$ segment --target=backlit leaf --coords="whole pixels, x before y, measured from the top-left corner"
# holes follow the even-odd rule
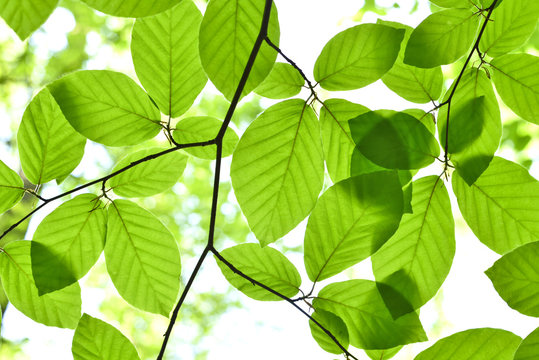
[[[462,8],[471,7],[472,5],[470,1],[471,0],[431,0],[429,1],[441,7],[448,8],[454,7],[457,8]]]
[[[446,137],[448,140],[447,151],[450,153],[455,153],[463,151],[470,144],[480,136],[485,122],[486,112],[485,97],[482,96],[473,98],[456,105],[452,110],[449,123],[449,134],[446,134],[447,130],[447,121],[441,121],[440,142],[444,148],[446,144]]]
[[[380,350],[365,350],[366,355],[372,360],[388,360],[392,358],[401,350],[403,346],[398,346],[392,348]]]
[[[124,17],[135,17],[135,18],[153,15],[162,12],[179,3],[182,0],[154,0],[150,1],[130,0],[82,0],[91,7],[109,15]]]
[[[514,360],[534,360],[539,352],[539,327],[532,332],[522,341],[515,354]]]
[[[16,172],[11,169],[0,160],[0,214],[4,212],[9,209],[20,201],[24,194],[24,184],[20,176]]]
[[[44,23],[56,7],[58,3],[58,0],[3,0],[0,4],[0,15],[6,22],[16,33],[21,40],[24,40]]]
[[[345,322],[337,316],[330,312],[319,309],[312,314],[312,317],[328,330],[339,342],[346,350],[349,345],[348,331]],[[309,320],[309,325],[312,336],[321,348],[330,353],[335,354],[340,354],[343,352],[329,336],[316,324],[311,320]]]
[[[270,73],[266,78],[254,91],[256,93],[262,96],[273,99],[283,99],[295,96],[300,92],[305,82],[304,78],[301,75],[293,66],[287,63],[276,62]]]

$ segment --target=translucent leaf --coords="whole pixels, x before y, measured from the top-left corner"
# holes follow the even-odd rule
[[[488,166],[499,146],[502,133],[501,119],[499,106],[491,83],[484,72],[476,69],[470,69],[465,72],[452,100],[450,126],[450,147],[456,145],[456,149],[463,149],[450,154],[450,160],[455,166],[458,173],[469,185],[473,184]],[[445,128],[447,120],[447,105],[440,109],[438,116],[438,127],[440,139],[445,143]],[[466,114],[470,111],[479,115],[482,119],[474,118],[474,124],[466,124],[466,119],[472,117]],[[451,127],[451,121],[456,117],[455,125]],[[449,89],[444,100],[449,96],[451,89]],[[472,134],[464,134],[471,129]],[[480,106],[479,108],[471,109],[475,106]],[[481,130],[478,123],[482,123]],[[476,135],[480,130],[480,135],[476,137]],[[482,96],[484,100],[479,100]]]
[[[131,79],[124,74],[106,70],[86,70],[72,73],[52,83],[48,87],[70,124],[79,132],[91,140],[110,146],[134,145],[154,137],[160,130],[160,113],[146,93]]]
[[[270,247],[266,247],[262,248],[259,244],[249,244],[238,245],[224,250],[220,253],[225,259],[234,265],[238,270],[274,290],[288,297],[292,297],[298,293],[301,282],[301,278],[298,272],[292,263],[282,254],[277,250]],[[246,295],[256,300],[269,301],[278,301],[283,299],[254,284],[233,272],[224,263],[217,261],[219,267],[229,283]]]
[[[292,99],[274,105],[261,114],[247,129],[240,140],[233,156],[231,167],[231,177],[235,195],[251,229],[262,245],[267,245],[288,233],[311,212],[322,188],[324,171],[323,156],[321,148],[319,125],[314,111],[302,100]]]
[[[514,360],[534,360],[539,352],[539,327],[531,333],[522,341],[515,354]]]
[[[328,330],[329,330],[344,348],[347,349],[349,345],[348,331],[345,322],[334,314],[330,312],[321,309],[315,311],[312,315],[312,317]],[[309,325],[311,334],[320,347],[327,352],[334,354],[341,354],[343,352],[329,336],[317,325],[311,320],[309,320]]]
[[[519,165],[501,158],[495,157],[488,168],[472,186],[468,186],[458,174],[453,174],[452,184],[458,203],[461,212],[468,225],[480,241],[499,254],[503,254],[525,244],[539,240],[539,182],[528,174],[527,170]]]
[[[86,139],[75,131],[67,121],[55,100],[48,90],[45,88],[32,99],[25,111],[19,129],[17,139],[22,168],[28,180],[35,184],[42,184],[58,178],[62,178],[70,174],[77,166],[83,157]]]
[[[394,357],[402,348],[402,346],[398,346],[389,349],[377,350],[365,350],[366,355],[372,360],[388,360]]]
[[[350,166],[353,152],[355,148],[355,144],[352,138],[348,121],[370,110],[366,107],[341,99],[329,99],[324,102],[320,112],[320,123],[324,154],[328,171],[331,178],[334,183],[350,177]]]
[[[202,15],[194,3],[190,0],[184,0],[178,5],[160,14],[150,17],[137,19],[133,28],[131,46],[131,51],[133,62],[137,76],[144,87],[163,113],[172,117],[178,117],[189,109],[207,82],[207,78],[203,70],[198,53],[198,45],[199,29],[202,19]]]
[[[305,82],[304,78],[301,75],[293,66],[287,63],[276,62],[270,73],[266,78],[254,91],[256,93],[262,96],[273,99],[283,99],[295,96],[300,92]]]
[[[480,20],[480,16],[478,16],[468,9],[450,9],[437,12],[430,15],[422,22],[418,26],[411,34],[405,52],[404,63],[422,68],[430,68],[454,62],[467,52],[473,43]]]
[[[435,295],[449,272],[455,252],[455,232],[449,196],[441,178],[434,176],[428,176],[413,182],[412,209],[413,213],[404,215],[397,231],[372,257],[373,270],[376,280],[386,286],[379,286],[381,294],[392,314],[396,317],[419,308]],[[405,305],[401,308],[392,306],[392,297],[401,296],[397,305]]]
[[[208,5],[201,25],[199,49],[203,67],[214,85],[228,100],[232,99],[241,78],[261,26],[265,0],[212,0]],[[264,42],[259,52],[242,94],[243,97],[258,86],[270,72],[277,56],[277,52]],[[278,45],[280,34],[276,8],[273,4],[268,30],[268,36],[274,44]]]
[[[82,0],[89,6],[102,12],[110,15],[122,17],[133,17],[135,18],[153,15],[164,11],[179,3],[182,0],[154,0],[150,1],[130,0]]]
[[[126,301],[139,309],[168,316],[176,300],[179,288],[181,267],[178,246],[172,234],[154,215],[129,200],[115,200],[108,208],[108,225],[106,243],[104,252],[108,272],[117,290]]]
[[[166,191],[174,185],[182,175],[187,163],[187,157],[176,151],[139,164],[115,176],[109,180],[109,185],[117,195],[128,197],[144,197],[154,195]],[[158,153],[165,149],[159,148],[147,148],[128,155],[120,160],[116,165],[113,170],[113,173],[124,167],[147,156]]]
[[[93,194],[82,194],[60,205],[41,222],[34,233],[31,250],[32,264],[32,271],[35,282],[40,294],[48,293],[65,287],[81,279],[97,261],[104,247],[106,231],[106,212],[102,209],[103,203]]]
[[[139,359],[136,349],[130,341],[121,332],[111,325],[99,319],[83,314],[75,331],[72,344],[72,351],[74,360],[99,360],[103,359],[110,360],[130,360]]]
[[[58,3],[58,0],[3,0],[0,4],[0,15],[5,21],[15,32],[21,40],[25,40],[28,37],[44,23],[56,7]]]
[[[456,359],[463,360],[513,360],[513,355],[521,340],[517,335],[505,330],[490,328],[478,328],[459,332],[439,340],[433,345],[416,356],[413,360],[452,360]]]
[[[539,242],[533,242],[521,246],[506,254],[494,263],[485,273],[491,280],[497,292],[507,303],[512,308],[523,314],[536,317],[539,317]]]
[[[201,142],[210,140],[216,137],[223,123],[222,121],[208,116],[198,116],[185,118],[179,121],[176,125],[173,134],[174,139],[180,143]],[[239,140],[237,134],[231,127],[227,127],[223,140],[222,157],[226,157],[232,154]],[[187,148],[183,150],[194,156],[204,159],[215,159],[216,155],[216,145],[211,146]]]
[[[508,54],[492,60],[491,65],[493,68],[492,77],[498,93],[505,104],[518,115],[524,119],[533,123],[539,124],[539,108],[537,105],[539,102],[539,57],[527,54]]]
[[[439,154],[439,146],[434,137],[422,123],[410,115],[389,110],[377,110],[360,115],[349,122],[352,136],[359,150],[367,159],[380,166],[390,169],[417,169],[430,165]]]
[[[324,47],[315,64],[314,73],[315,80],[326,90],[349,90],[361,88],[381,78],[393,65],[397,57],[404,34],[403,30],[379,24],[361,24],[343,31],[332,38]]]
[[[337,274],[371,255],[381,247],[397,229],[403,210],[403,197],[400,183],[396,173],[386,171],[352,177],[337,183],[331,187],[321,196],[309,218],[305,235],[305,264],[308,276],[314,282],[323,280]]]
[[[437,5],[438,6],[446,8],[451,8],[453,7],[458,8],[462,8],[471,7],[472,3],[468,0],[430,0],[430,2]]]
[[[378,23],[405,30],[404,40],[402,42],[399,54],[393,66],[382,78],[382,80],[386,86],[400,96],[409,101],[416,103],[425,103],[437,100],[440,96],[442,92],[443,78],[441,67],[436,67],[429,69],[424,69],[408,65],[403,62],[406,46],[413,29],[409,26],[393,22],[378,20]]]
[[[482,52],[486,52],[490,57],[497,57],[513,50],[523,45],[535,30],[539,16],[539,3],[535,0],[513,0],[509,1],[503,1],[496,10],[492,12],[491,21],[487,26],[480,42],[479,47]]]
[[[80,317],[81,307],[81,291],[77,282],[61,290],[40,296],[33,280],[31,260],[31,241],[14,241],[6,245],[3,252],[0,256],[0,264],[2,284],[11,304],[28,317],[37,322],[50,326],[65,328],[75,328]]]
[[[313,302],[314,308],[328,311],[340,317],[346,323],[350,339],[350,344],[361,349],[385,349],[404,344],[428,340],[417,315],[414,311],[395,320],[393,319],[379,293],[375,282],[364,280],[351,280],[342,282],[330,284],[321,290],[318,296]]]
[[[23,196],[25,191],[24,188],[24,184],[20,176],[16,172],[11,169],[0,160],[0,214],[11,208],[13,206],[18,203]]]
[[[434,115],[432,113],[428,113],[421,109],[411,108],[413,109],[406,109],[402,111],[402,112],[412,116],[418,120],[428,129],[431,134],[435,135],[436,129],[436,123]]]

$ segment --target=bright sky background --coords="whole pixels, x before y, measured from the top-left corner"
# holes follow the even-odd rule
[[[244,359],[270,360],[279,359],[332,359],[340,357],[325,353],[311,338],[306,318],[286,303],[258,302],[243,296],[244,308],[231,311],[223,316],[204,343],[211,351],[208,358],[213,360]],[[455,211],[457,226],[457,250],[452,269],[443,287],[443,294],[439,294],[445,319],[448,325],[442,332],[441,337],[466,329],[481,327],[496,327],[512,331],[523,337],[539,325],[538,319],[525,316],[509,308],[496,292],[484,272],[499,256],[480,243]],[[314,63],[324,44],[338,32],[357,24],[351,19],[364,2],[359,0],[276,0],[281,28],[281,49],[299,65],[311,79]],[[19,339],[31,335],[32,340],[25,349],[32,359],[72,359],[70,348],[72,331],[46,327],[29,319],[10,307],[5,316],[4,336],[10,339]],[[399,110],[419,106],[407,102],[390,91],[380,81],[361,90],[343,93],[332,93],[331,97],[343,97],[374,109],[389,108]],[[44,26],[47,33],[37,33],[33,36],[36,43],[43,44],[38,51],[45,57],[48,50],[62,48],[66,43],[65,35],[74,25],[74,20],[66,10],[58,8]],[[414,1],[401,1],[401,8],[392,10],[384,19],[402,22],[412,26],[416,25],[429,14],[428,1],[422,0],[419,8],[411,17],[409,13]],[[214,284],[215,289],[225,289],[229,284],[219,275],[216,282],[213,274],[220,273],[213,261],[209,258],[193,289],[207,290],[207,283]],[[130,57],[117,59],[106,49],[89,66],[93,68],[103,68],[107,66],[133,73]],[[421,311],[421,319],[428,334],[437,315],[436,304],[431,300]],[[410,359],[422,349],[433,343],[429,342],[410,346],[408,351],[402,351],[394,359]],[[365,261],[354,268],[355,277],[373,279],[369,261]],[[292,245],[302,241],[304,222],[284,240]],[[91,303],[83,292],[83,310],[95,316],[99,316],[96,303]],[[190,359],[191,348],[169,348],[178,354],[177,359]],[[177,337],[189,337],[189,324],[180,325],[174,330]],[[293,259],[302,274],[302,279],[307,279],[301,259]],[[377,14],[367,13],[363,22],[376,22]],[[90,47],[97,49],[99,38],[90,34]],[[366,358],[361,350],[351,350],[359,359]],[[392,5],[396,0],[378,1],[382,4]],[[321,91],[320,96],[329,97],[328,93]],[[430,173],[435,174],[442,172],[437,168]],[[452,199],[453,209],[457,209],[456,201]],[[191,271],[188,264],[182,271]],[[428,103],[423,109],[430,110]],[[323,288],[324,282],[316,288]]]

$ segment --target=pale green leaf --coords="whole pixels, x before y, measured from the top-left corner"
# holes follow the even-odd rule
[[[207,116],[198,116],[185,118],[179,121],[176,125],[173,134],[174,139],[179,143],[204,142],[215,138],[223,124],[223,121]],[[235,131],[229,126],[226,130],[223,139],[222,157],[226,157],[232,154],[239,140]],[[215,159],[216,155],[216,145],[200,147],[186,148],[183,150],[194,156],[204,159]]]
[[[408,65],[403,62],[406,46],[413,29],[406,25],[382,20],[378,20],[378,23],[406,30],[405,31],[404,39],[402,43],[399,54],[393,66],[382,78],[382,80],[386,86],[400,96],[409,101],[416,103],[425,103],[437,100],[442,93],[443,77],[442,71],[440,66],[429,69],[424,69]]]
[[[539,240],[539,182],[528,174],[527,170],[519,165],[501,158],[495,157],[488,168],[473,185],[468,186],[458,174],[453,173],[452,185],[462,214],[468,225],[480,241],[499,254],[503,254],[525,244]]]
[[[405,315],[396,320],[393,319],[380,295],[375,282],[366,280],[350,280],[342,282],[330,284],[321,290],[313,302],[314,308],[328,311],[340,317],[346,324],[348,331],[351,345],[363,349],[385,349],[405,344],[428,340],[422,327],[417,314],[413,312]]]
[[[285,235],[307,216],[314,206],[323,185],[324,168],[319,126],[315,113],[303,100],[291,99],[274,105],[261,114],[247,129],[240,140],[233,156],[231,168],[231,178],[235,194],[241,208],[252,230],[262,245],[266,245]]]
[[[439,146],[434,137],[422,123],[412,116],[405,113],[388,110],[379,110],[366,113],[352,119],[349,123],[353,139],[362,155],[375,164],[390,169],[419,169],[432,163],[439,154]]]
[[[355,144],[352,138],[348,121],[370,110],[366,107],[341,99],[329,99],[324,102],[320,111],[320,123],[324,154],[327,169],[331,178],[334,183],[347,178],[351,175],[351,167],[352,155],[354,152]]]
[[[522,341],[515,354],[514,360],[532,360],[536,359],[538,353],[539,355],[539,327],[532,332]]]
[[[211,0],[208,5],[201,26],[199,47],[202,64],[211,81],[216,87],[228,100],[232,99],[239,83],[261,27],[265,0]],[[277,52],[264,42],[261,47],[242,94],[243,97],[258,86],[270,72],[277,56]],[[278,45],[280,34],[276,6],[272,5],[271,13],[268,30],[268,36],[274,44]]]
[[[108,225],[105,249],[105,257],[108,272],[116,288],[122,297],[128,302],[139,309],[168,316],[176,300],[179,289],[181,267],[178,246],[172,234],[154,215],[129,200],[115,200],[108,208]]]
[[[86,70],[72,73],[52,83],[48,87],[70,124],[79,132],[91,140],[110,146],[116,146],[133,145],[152,138],[158,134],[161,128],[160,123],[161,118],[159,111],[148,96],[132,79],[121,73],[105,70]]]
[[[515,352],[521,341],[520,337],[506,330],[490,328],[479,328],[459,332],[439,340],[432,346],[422,352],[413,359],[415,360],[512,360]]]
[[[499,295],[504,299],[509,306],[523,314],[530,316],[539,317],[539,242],[535,242],[526,244],[511,251],[495,262],[485,273],[490,279]]]
[[[42,184],[58,178],[63,178],[71,173],[77,166],[83,157],[86,139],[75,131],[66,119],[57,103],[46,87],[32,99],[25,111],[18,132],[17,139],[22,168],[28,180],[35,184]]]
[[[350,90],[363,87],[381,78],[393,65],[397,57],[404,34],[404,30],[378,24],[361,24],[343,31],[332,38],[324,47],[315,64],[314,75],[315,79],[325,90]]]
[[[295,96],[300,92],[305,82],[304,79],[297,69],[295,69],[291,64],[276,62],[270,73],[266,78],[254,91],[256,93],[264,97],[275,99],[283,99]]]
[[[61,290],[40,296],[33,280],[31,260],[31,241],[14,241],[6,245],[3,252],[0,256],[0,268],[3,288],[11,304],[28,317],[37,322],[50,326],[74,329],[77,325],[81,311],[81,291],[77,282]]]
[[[380,350],[365,350],[366,355],[372,360],[388,360],[392,358],[401,350],[403,346],[398,346],[392,348]]]
[[[270,247],[262,247],[258,244],[249,243],[234,246],[221,251],[221,255],[236,268],[243,273],[266,286],[290,298],[298,293],[301,282],[301,278],[298,272],[292,263],[281,253],[277,250]],[[283,299],[261,287],[254,284],[235,273],[223,263],[218,260],[216,261],[223,274],[230,284],[251,298],[264,301],[278,301]]]
[[[419,308],[435,295],[449,272],[455,252],[455,240],[454,225],[448,193],[441,178],[436,176],[428,176],[413,182],[412,213],[404,215],[397,231],[372,257],[373,270],[376,280],[384,285],[380,287],[381,294],[393,315],[398,316]],[[401,296],[396,305],[403,305],[403,308],[391,307],[392,296]]]
[[[144,87],[163,113],[172,117],[178,117],[190,108],[195,100],[206,84],[207,78],[203,70],[198,53],[198,45],[199,29],[202,19],[202,15],[194,3],[190,0],[183,0],[180,4],[160,14],[150,17],[137,19],[133,28],[131,46],[131,51],[133,62],[137,76]]]
[[[91,7],[107,14],[122,17],[133,17],[135,18],[153,15],[164,11],[179,3],[182,0],[153,0],[149,1],[133,0],[81,0]]]
[[[121,332],[111,325],[99,319],[92,317],[87,314],[83,314],[74,333],[72,344],[72,351],[74,360],[132,360],[139,359],[137,352],[130,340],[124,336]]]
[[[142,197],[154,195],[165,191],[173,186],[182,175],[187,163],[187,157],[179,152],[175,151],[141,163],[115,176],[109,180],[110,188],[118,195],[126,197]],[[128,155],[119,161],[113,169],[113,173],[127,166],[132,163],[144,158],[165,150],[161,148],[147,148]]]
[[[501,2],[498,8],[493,11],[490,21],[486,28],[479,45],[480,50],[492,57],[497,57],[513,50],[523,45],[535,30],[539,16],[539,3],[535,0],[511,0]]]
[[[468,51],[474,40],[481,17],[475,14],[470,10],[466,9],[447,9],[431,14],[422,22],[418,26],[411,34],[405,52],[404,63],[421,68],[431,68],[441,65],[453,63]]]
[[[97,261],[104,247],[106,231],[106,212],[102,209],[103,203],[93,194],[83,194],[63,203],[47,216],[39,225],[34,233],[31,250],[32,264],[32,271],[35,282],[40,294],[48,293],[65,287],[82,278]]]
[[[539,57],[528,54],[508,54],[492,60],[490,64],[494,70],[491,74],[498,93],[505,104],[518,115],[524,119],[533,123],[539,124],[539,90]]]
[[[330,188],[321,196],[309,218],[305,235],[305,264],[308,276],[314,282],[320,281],[330,277],[361,261],[376,252],[391,236],[396,230],[399,225],[403,210],[403,197],[400,183],[396,172],[383,171],[374,173],[356,176],[337,183]]]
[[[25,40],[28,37],[44,23],[56,7],[58,3],[58,0],[4,0],[0,2],[0,15],[5,21],[15,32],[21,40]]]
[[[349,343],[348,331],[345,322],[334,314],[325,310],[317,309],[312,315],[312,317],[328,330],[339,342],[345,349],[348,349]],[[309,325],[311,334],[320,347],[327,352],[334,354],[339,354],[343,353],[342,349],[316,324],[311,320],[309,320]]]
[[[18,203],[23,196],[25,191],[23,181],[19,175],[0,160],[0,214],[11,208],[13,206]]]
[[[479,131],[478,123],[473,125],[464,123],[468,117],[465,113],[479,101],[481,108],[472,110],[481,114],[482,120],[475,117],[474,121],[482,123],[480,135],[470,142],[463,146],[462,151],[450,153],[450,160],[455,166],[458,173],[469,185],[473,184],[488,166],[499,146],[502,133],[502,129],[499,105],[496,99],[492,84],[483,71],[476,69],[470,69],[465,72],[452,100],[449,133],[456,138],[450,139],[450,144],[455,141],[458,150],[461,140],[471,135],[462,133],[472,128],[475,133]],[[445,143],[445,134],[444,130],[447,120],[447,105],[440,109],[438,116],[438,127],[440,139]],[[451,121],[456,117],[460,117],[453,129]],[[449,96],[451,89],[449,89],[444,100]],[[476,100],[482,96],[484,100]]]

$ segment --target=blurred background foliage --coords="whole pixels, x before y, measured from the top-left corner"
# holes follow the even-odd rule
[[[45,25],[24,42],[19,41],[13,32],[0,19],[0,153],[3,161],[23,175],[17,160],[16,132],[27,103],[44,85],[70,72],[82,69],[110,69],[124,72],[136,79],[129,52],[131,30],[134,20],[109,17],[94,11],[78,0],[61,0],[59,6]],[[206,241],[211,201],[213,173],[212,162],[191,158],[181,181],[168,191],[156,196],[138,200],[142,205],[161,218],[178,240],[182,257],[182,282],[186,281]],[[135,342],[142,359],[155,358],[161,344],[161,336],[168,323],[167,319],[137,310],[126,304],[118,295],[106,273],[102,259],[83,280],[83,284],[96,303],[83,305],[100,312],[105,320],[118,327]],[[191,293],[182,310],[179,323],[188,326],[188,337],[174,337],[172,346],[201,344],[189,347],[193,353],[189,358],[206,359],[209,350],[201,340],[211,329],[219,317],[231,309],[241,306],[241,297],[227,286],[224,290],[211,287],[199,289]],[[88,143],[84,160],[74,173],[60,185],[46,185],[39,190],[45,197],[60,193],[90,180],[107,174],[116,162],[128,152],[126,148],[109,148],[93,143]],[[227,175],[222,180],[220,191],[220,209],[217,220],[216,247],[221,248],[254,239],[233,197]],[[538,128],[527,122],[519,121],[508,109],[505,118],[501,152],[529,168],[539,155],[537,148]],[[207,115],[222,119],[229,104],[223,97],[210,91],[201,96],[185,116]],[[233,119],[233,126],[240,134],[262,109],[261,99],[253,94],[242,102]],[[351,18],[359,23],[368,12],[383,17],[390,9],[399,7],[398,1],[366,0],[358,3],[358,12]],[[27,194],[19,204],[0,217],[0,233],[36,206],[36,198]],[[0,337],[0,359],[27,359],[24,349],[29,339],[10,340]],[[8,242],[30,237],[33,223],[26,222],[2,240],[1,246]],[[539,32],[537,30],[523,50],[537,54],[539,47]],[[447,78],[454,77],[460,69],[461,63],[443,69]],[[0,287],[0,305],[4,313],[9,306],[7,299]],[[158,137],[152,144],[144,143],[144,148],[150,145],[167,146],[166,138]],[[411,12],[416,10],[420,0],[416,0]],[[198,0],[198,4],[203,8],[206,1]],[[432,12],[440,9],[432,5]],[[3,328],[2,334],[10,330]]]

